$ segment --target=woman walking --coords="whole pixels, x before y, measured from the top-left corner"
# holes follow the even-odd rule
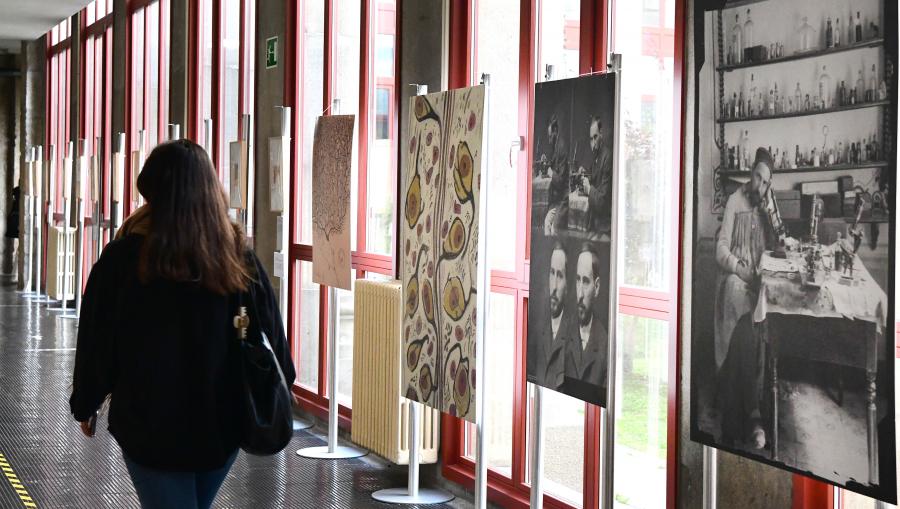
[[[109,398],[109,430],[120,446],[130,475],[144,509],[166,508],[209,509],[235,458],[242,439],[241,362],[235,316],[249,294],[259,329],[268,339],[289,388],[296,378],[275,296],[263,267],[247,245],[241,228],[229,221],[225,195],[205,149],[186,139],[161,144],[151,152],[136,183],[147,204],[131,216],[92,269],[83,297],[70,408],[85,435],[93,437],[98,408]]]

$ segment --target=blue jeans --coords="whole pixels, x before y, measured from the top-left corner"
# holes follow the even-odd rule
[[[127,468],[136,490],[143,509],[209,509],[228,472],[234,463],[238,451],[236,450],[222,467],[216,470],[195,472],[180,472],[160,470],[139,465],[123,454]]]

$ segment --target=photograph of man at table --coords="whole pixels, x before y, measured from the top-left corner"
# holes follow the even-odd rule
[[[690,340],[691,439],[695,441],[830,483],[891,503],[896,500],[896,463],[894,417],[894,192],[896,181],[896,55],[885,27],[897,26],[897,4],[880,0],[766,0],[752,3],[708,0],[693,3],[697,23],[687,64],[694,72],[686,108],[695,119],[687,144],[694,147],[688,197],[692,248],[683,278],[690,286],[686,332]],[[849,34],[846,26],[851,9],[863,26]],[[839,36],[837,18],[843,18]]]

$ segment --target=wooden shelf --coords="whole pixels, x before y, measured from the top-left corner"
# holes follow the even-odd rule
[[[769,115],[731,119],[720,118],[716,120],[720,124],[780,119],[810,116],[822,115],[875,107],[887,106],[891,103],[887,100],[878,101],[858,103],[853,105],[848,105],[825,109],[786,113],[774,115]]]
[[[781,169],[776,169],[772,175],[795,173],[811,173],[831,171],[847,171],[888,167],[887,161],[878,161],[876,162],[869,162],[857,164],[843,164],[827,166],[813,167],[804,167]],[[720,170],[719,174],[726,177],[740,177],[749,178],[751,172],[740,170]]]
[[[727,1],[722,10],[732,8],[740,7],[753,4],[762,3],[769,0],[731,0]]]
[[[762,61],[719,66],[716,71],[723,72],[729,72],[740,69],[750,68],[763,66],[824,56],[849,51],[865,48],[870,48],[883,46],[885,42],[883,38],[879,37],[861,42],[832,48],[814,50],[793,54],[778,58],[770,59]]]

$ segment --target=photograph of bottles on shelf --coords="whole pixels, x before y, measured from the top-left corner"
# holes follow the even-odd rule
[[[778,0],[764,0],[725,9],[721,12],[716,73],[718,95],[716,117],[719,125],[720,175],[727,177],[748,177],[756,147],[768,147],[780,172],[795,173],[829,170],[859,170],[887,167],[882,126],[892,70],[885,62],[881,24],[881,0],[826,0],[810,2],[807,10],[802,10],[803,2],[782,2]]]

